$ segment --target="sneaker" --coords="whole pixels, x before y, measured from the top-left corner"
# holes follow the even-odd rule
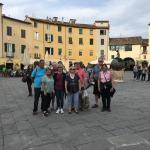
[[[106,110],[109,112],[111,112],[111,109],[109,108]]]
[[[101,111],[102,112],[106,111],[106,109],[104,108],[102,108]]]
[[[44,111],[43,114],[44,117],[47,117],[48,116],[48,112]]]
[[[60,109],[57,109],[56,114],[59,114],[60,113]]]
[[[91,107],[94,108],[98,108],[98,106],[99,105],[95,104]]]
[[[62,108],[60,111],[61,114],[64,114],[64,112]]]

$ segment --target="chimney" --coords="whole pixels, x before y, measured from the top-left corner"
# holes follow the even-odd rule
[[[69,23],[71,24],[75,24],[76,23],[76,19],[70,19]]]
[[[58,21],[58,17],[53,17],[53,21],[56,22]]]

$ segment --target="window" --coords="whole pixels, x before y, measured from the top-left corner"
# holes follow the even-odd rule
[[[45,54],[48,53],[50,55],[54,55],[54,49],[49,47],[45,47]]]
[[[102,50],[100,52],[102,58],[104,55],[104,50]]]
[[[69,37],[69,44],[73,44],[72,37]]]
[[[34,27],[37,28],[38,26],[38,24],[35,20],[34,22]]]
[[[82,45],[83,45],[83,38],[79,38],[79,44]]]
[[[90,39],[90,45],[93,45],[93,39]]]
[[[101,39],[101,45],[104,45],[104,39]]]
[[[39,40],[39,33],[37,32],[35,32],[35,38],[34,36],[35,40]]]
[[[79,34],[83,34],[83,29],[81,27],[79,30]]]
[[[72,50],[69,50],[68,53],[69,56],[72,56]]]
[[[62,30],[62,28],[59,24],[58,28],[58,32],[61,32]]]
[[[143,59],[146,59],[146,55],[142,56],[145,58]]]
[[[36,59],[40,59],[41,57],[41,55],[37,53],[34,53],[34,58]]]
[[[58,36],[58,43],[62,43],[62,36]]]
[[[21,54],[24,54],[26,47],[26,45],[21,45]]]
[[[12,27],[9,27],[8,25],[7,30],[7,34],[8,36],[12,36]]]
[[[106,30],[100,30],[100,35],[106,35]]]
[[[79,52],[79,56],[82,56],[83,53],[81,49]]]
[[[45,41],[49,42],[53,42],[53,35],[51,34],[45,34]]]
[[[132,45],[125,45],[125,51],[132,51]]]
[[[68,28],[68,32],[71,33],[72,33],[72,28]]]
[[[10,43],[6,43],[4,44],[5,48],[6,56],[9,57],[14,57],[15,49],[15,44]]]
[[[50,31],[50,26],[51,25],[47,24],[47,30]]]
[[[89,56],[93,56],[93,50],[90,50],[89,55]]]
[[[21,38],[25,38],[26,36],[26,31],[22,29],[21,32]]]
[[[93,29],[90,29],[90,35],[93,35]]]
[[[61,56],[62,54],[62,48],[58,48],[58,55]]]
[[[147,46],[143,46],[143,54],[147,54]]]
[[[114,59],[116,57],[113,55],[111,55],[111,59]]]

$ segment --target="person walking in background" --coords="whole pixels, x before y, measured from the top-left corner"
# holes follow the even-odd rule
[[[60,114],[59,113],[63,114],[64,112],[63,108],[64,102],[65,86],[66,75],[67,74],[63,73],[63,65],[61,64],[58,65],[58,69],[57,73],[54,74],[54,85],[55,93],[57,101],[57,109],[56,114]]]
[[[69,108],[68,113],[70,113],[71,115],[72,111],[72,107],[74,107],[75,114],[76,113],[78,113],[79,103],[79,91],[81,88],[80,80],[79,76],[75,73],[76,68],[72,66],[72,68],[71,66],[68,74],[66,77],[65,86],[66,93],[68,98],[68,108],[69,106],[68,110]]]
[[[138,68],[136,64],[133,69],[133,78],[136,79],[137,79],[138,72]]]
[[[48,116],[49,113],[48,108],[50,107],[51,99],[52,101],[52,96],[54,92],[54,82],[52,70],[51,68],[48,68],[46,72],[46,74],[42,79],[42,89],[44,93],[43,104],[43,114],[44,116]]]
[[[150,64],[147,69],[148,78],[147,81],[150,81]]]
[[[31,75],[32,79],[33,77],[34,83],[34,102],[33,115],[36,115],[38,110],[38,104],[40,96],[41,96],[42,99],[41,104],[41,108],[42,112],[44,110],[43,105],[44,93],[45,92],[41,91],[42,79],[46,72],[45,68],[44,67],[45,63],[44,60],[40,60],[39,62],[39,66],[34,69]]]
[[[32,81],[31,74],[33,70],[31,65],[29,65],[25,73],[26,75],[26,80],[29,94],[28,96],[32,96]]]
[[[138,67],[137,79],[138,80],[140,80],[142,72],[142,67],[143,66],[139,65],[138,65],[137,69]]]
[[[113,84],[113,80],[112,75],[106,64],[103,64],[102,66],[102,70],[99,75],[99,89],[101,90],[99,90],[101,94],[102,98],[102,102],[103,106],[101,111],[103,112],[106,111],[112,112],[111,111],[110,105],[111,101],[111,93],[113,89],[114,85]]]
[[[147,68],[145,64],[142,68],[142,72],[141,81],[145,81],[147,72]]]
[[[97,108],[98,106],[98,100],[100,97],[100,93],[98,88],[98,84],[99,74],[101,70],[101,68],[103,64],[103,59],[100,57],[98,60],[98,64],[94,67],[90,78],[92,79],[90,80],[94,82],[94,86],[93,93],[95,96],[95,104],[91,107],[93,108]]]

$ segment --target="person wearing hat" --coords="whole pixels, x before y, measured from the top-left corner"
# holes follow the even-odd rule
[[[48,67],[50,68],[47,68],[46,74],[42,79],[42,89],[44,93],[43,109],[43,115],[46,116],[48,115],[48,108],[50,107],[51,99],[52,101],[52,96],[54,92],[54,82],[52,68]]]
[[[69,108],[68,113],[70,113],[71,115],[72,111],[72,107],[74,107],[75,114],[76,113],[78,113],[79,105],[79,92],[81,88],[80,79],[78,75],[76,73],[76,68],[73,66],[71,66],[69,70],[69,72],[67,76],[66,77],[65,88],[68,99],[68,108],[69,106],[68,110]]]
[[[63,65],[61,64],[58,65],[58,69],[57,73],[54,74],[54,85],[55,93],[57,101],[57,109],[56,114],[60,114],[59,113],[63,114],[64,112],[63,108],[64,102],[65,86],[66,75],[67,74],[63,73]]]
[[[95,66],[94,66],[90,79],[91,77],[91,81],[92,79],[94,83],[93,93],[95,96],[95,104],[91,107],[93,108],[97,108],[98,106],[98,99],[100,98],[100,94],[98,86],[99,72],[100,74],[101,68],[102,66],[104,61],[103,60],[100,56],[98,59],[98,64]]]

